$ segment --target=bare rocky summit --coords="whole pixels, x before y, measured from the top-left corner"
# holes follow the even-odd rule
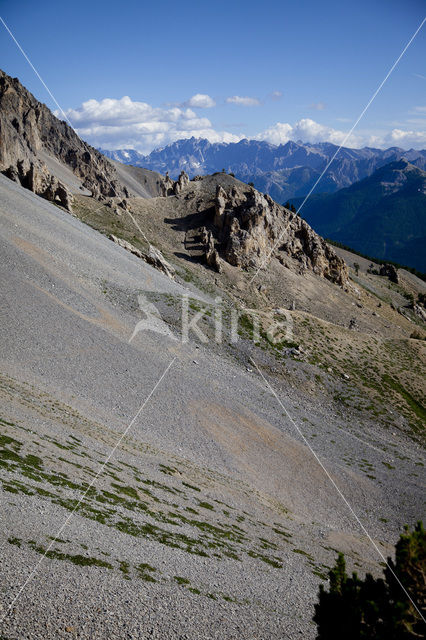
[[[288,256],[297,260],[302,269],[310,269],[316,273],[344,287],[348,279],[348,272],[345,263],[330,247],[301,217],[274,202],[270,196],[261,194],[253,188],[243,189],[236,184],[227,193],[219,184],[216,191],[214,225],[218,238],[222,245],[224,258],[232,265],[244,267],[261,267],[265,265],[272,251],[276,249],[282,261]]]

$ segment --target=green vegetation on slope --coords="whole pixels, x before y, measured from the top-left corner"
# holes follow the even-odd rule
[[[380,260],[391,260],[401,264],[406,264],[423,272],[426,271],[426,256],[424,249],[426,238],[426,173],[402,160],[387,165],[379,169],[371,176],[333,194],[312,195],[303,207],[302,215],[319,234],[345,244],[365,254],[375,256]],[[292,200],[296,207],[300,205],[302,199]]]
[[[318,630],[317,640],[339,640],[343,637],[347,640],[407,640],[424,637],[426,625],[421,616],[426,617],[426,586],[425,582],[426,564],[426,533],[420,521],[412,532],[406,531],[400,538],[396,546],[396,557],[394,563],[389,557],[383,578],[375,579],[368,573],[363,581],[354,572],[350,578],[346,573],[344,554],[339,554],[334,568],[329,572],[330,590],[326,591],[320,584],[319,601],[315,608],[314,620]]]

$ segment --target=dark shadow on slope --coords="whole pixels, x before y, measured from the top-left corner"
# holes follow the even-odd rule
[[[204,226],[208,226],[212,223],[214,215],[214,207],[210,207],[199,212],[194,213],[178,218],[164,218],[164,223],[171,225],[172,229],[179,231],[186,231]]]

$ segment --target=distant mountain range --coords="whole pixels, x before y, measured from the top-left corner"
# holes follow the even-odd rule
[[[245,139],[237,143],[211,143],[205,139],[192,138],[175,142],[161,149],[157,149],[145,156],[131,149],[109,151],[100,149],[106,156],[123,163],[138,166],[157,171],[163,174],[168,171],[171,177],[176,178],[182,169],[191,177],[200,174],[209,174],[223,170],[234,173],[237,178],[245,182],[253,182],[257,189],[272,196],[276,201],[282,203],[289,199],[306,195],[312,187],[337,150],[337,146],[327,142],[315,144],[296,142],[290,142],[277,146],[264,141],[249,140]],[[426,150],[405,150],[395,147],[384,150],[366,147],[362,149],[342,148],[315,190],[315,193],[333,193],[371,175],[380,167],[403,158],[421,169],[426,169]]]
[[[426,272],[426,172],[402,159],[381,167],[370,176],[333,194],[312,195],[303,207],[301,214],[316,231],[323,236],[342,243],[365,254],[384,260],[391,260]],[[303,198],[291,200],[296,207],[301,205]]]

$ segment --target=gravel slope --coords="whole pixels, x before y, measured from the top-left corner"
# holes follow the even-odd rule
[[[142,314],[137,305],[137,293],[177,297],[185,293],[208,302],[208,295],[175,283],[63,211],[0,176],[1,252],[1,447],[0,614],[8,612],[0,627],[4,638],[248,638],[314,638],[315,630],[311,620],[317,589],[339,548],[348,554],[349,566],[378,573],[379,557],[300,437],[255,372],[223,353],[194,341],[185,344],[150,331],[141,331],[129,345],[129,338]],[[373,424],[351,422],[282,381],[276,385],[278,394],[385,555],[389,552],[402,525],[423,516],[422,453],[411,441],[377,431]],[[104,468],[102,464],[170,364],[170,369]]]

